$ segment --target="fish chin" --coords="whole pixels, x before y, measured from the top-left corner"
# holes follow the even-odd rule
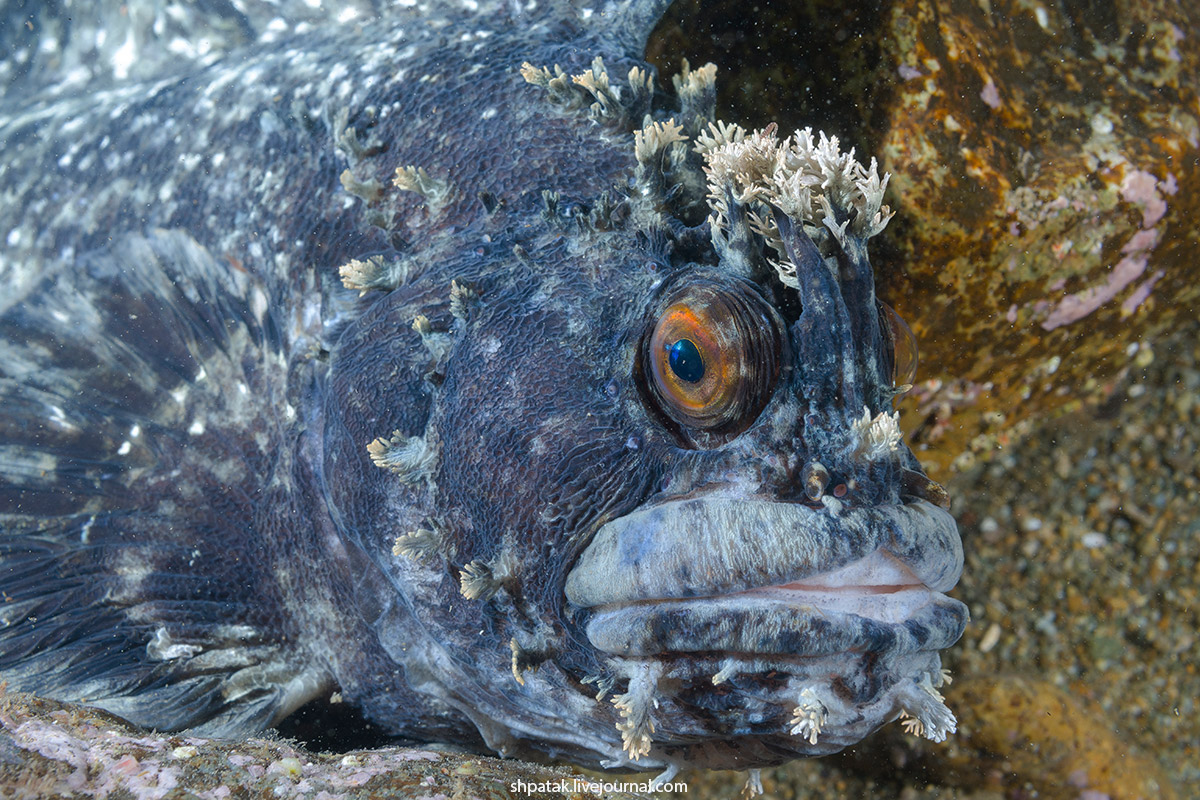
[[[834,752],[856,742],[904,711],[916,720],[912,727],[935,739],[954,729],[954,720],[937,691],[943,680],[938,651],[958,641],[968,620],[966,606],[942,593],[955,585],[962,571],[962,548],[952,516],[926,501],[872,508],[815,507],[760,499],[713,494],[650,505],[603,525],[567,577],[566,594],[592,646],[608,656],[617,671],[633,673],[650,665],[661,677],[656,686],[656,745],[665,748],[705,730],[709,743],[704,760],[720,764],[718,739],[738,740],[732,751],[747,756],[745,736],[757,739],[766,760]]]

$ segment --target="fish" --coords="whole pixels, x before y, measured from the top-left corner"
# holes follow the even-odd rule
[[[0,116],[3,256],[0,260],[0,674],[10,688],[100,708],[147,729],[247,737],[334,693],[390,736],[613,769],[758,768],[844,749],[900,716],[908,730],[939,742],[955,729],[939,654],[962,636],[969,614],[949,593],[963,572],[963,550],[946,491],[928,477],[904,441],[894,403],[912,384],[917,349],[910,327],[876,296],[867,243],[888,224],[887,177],[823,133],[744,129],[716,118],[716,67],[684,65],[668,92],[644,59],[646,41],[670,0],[458,2],[348,4],[335,13],[287,2],[230,19],[185,18],[212,40],[179,39],[170,14],[144,29],[146,9],[95,4],[67,32],[53,8],[28,21],[33,43],[9,59]]]

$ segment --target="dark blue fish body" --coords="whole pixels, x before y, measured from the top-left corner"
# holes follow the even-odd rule
[[[842,748],[902,713],[933,739],[952,729],[937,652],[962,634],[966,608],[944,596],[962,570],[961,546],[942,496],[901,441],[891,412],[904,329],[875,299],[865,242],[888,221],[880,178],[828,139],[712,125],[713,70],[684,70],[672,98],[657,91],[640,52],[665,3],[624,2],[598,6],[387,8],[376,18],[275,29],[276,19],[247,20],[226,51],[170,70],[159,49],[117,75],[91,75],[70,93],[31,73],[13,79],[0,111],[3,186],[0,390],[6,412],[0,424],[0,670],[11,686],[100,706],[144,726],[242,736],[335,689],[389,733],[614,766],[755,767]]]

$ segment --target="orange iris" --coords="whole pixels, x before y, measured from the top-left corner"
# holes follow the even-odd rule
[[[692,287],[667,306],[659,318],[645,346],[645,361],[654,397],[663,412],[686,427],[713,433],[736,433],[746,428],[767,402],[778,371],[778,332],[775,317],[765,305],[745,296],[707,287]]]

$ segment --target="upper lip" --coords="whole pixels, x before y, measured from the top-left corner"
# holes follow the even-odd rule
[[[964,562],[955,521],[948,512],[924,500],[894,505],[828,510],[759,498],[708,495],[664,502],[642,508],[603,525],[567,577],[565,589],[568,602],[580,608],[677,599],[711,597],[763,590],[826,596],[837,590],[874,595],[922,586],[934,592],[946,592],[958,582]]]

